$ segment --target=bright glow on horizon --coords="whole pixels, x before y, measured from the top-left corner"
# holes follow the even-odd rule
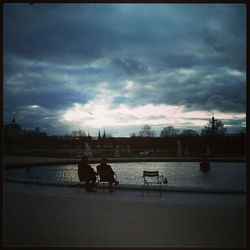
[[[164,127],[168,126],[172,126],[176,128],[183,127],[183,128],[192,126],[197,127],[203,127],[207,123],[207,119],[211,117],[211,112],[205,111],[185,111],[184,106],[169,105],[163,104],[148,104],[135,107],[131,107],[121,104],[114,108],[111,107],[109,100],[101,99],[84,104],[75,103],[72,107],[64,111],[60,120],[69,124],[67,125],[78,126],[84,128],[88,127],[91,128],[119,127],[130,126],[142,126],[146,124],[153,126],[160,126]],[[226,113],[221,113],[217,112],[215,117],[218,119],[244,119],[246,114]]]

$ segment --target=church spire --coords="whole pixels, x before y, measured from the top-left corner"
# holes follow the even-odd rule
[[[103,139],[107,138],[106,137],[106,134],[104,129],[103,135]]]
[[[100,130],[99,131],[98,136],[98,140],[100,140],[101,139]]]

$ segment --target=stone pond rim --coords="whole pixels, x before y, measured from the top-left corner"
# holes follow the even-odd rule
[[[16,168],[29,166],[29,167],[57,165],[62,165],[79,164],[80,159],[59,158],[41,157],[36,157],[8,156],[4,156],[3,161],[4,169]],[[127,158],[123,157],[111,158],[107,158],[109,163],[143,162],[200,162],[202,157],[191,157],[179,156],[177,157],[135,157]],[[211,156],[209,159],[210,162],[245,162],[247,158],[243,157],[221,157]],[[102,158],[89,158],[89,163],[99,163]]]

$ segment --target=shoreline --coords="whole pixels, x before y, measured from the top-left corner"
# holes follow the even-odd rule
[[[163,185],[161,189],[162,193],[170,192],[187,193],[191,193],[224,194],[244,194],[247,192],[243,189],[239,189],[227,188],[228,189],[222,188],[218,188],[187,186],[175,186]],[[4,181],[8,183],[16,183],[29,185],[36,186],[49,186],[60,187],[77,188],[79,182],[60,182],[45,180],[43,180],[39,183],[30,183],[25,179],[10,177],[6,177],[5,176]],[[143,185],[137,184],[118,184],[120,185],[114,187],[116,191],[117,190],[138,191],[143,191]],[[157,187],[153,186],[148,189],[150,191],[158,191]],[[100,184],[98,185],[97,186],[97,190],[102,191],[100,190],[104,188]],[[84,188],[84,186],[80,188]]]
[[[81,158],[61,158],[47,157],[43,157],[11,156],[3,156],[3,162],[4,170],[13,168],[30,167],[42,166],[57,165],[78,164]],[[201,157],[176,156],[177,157],[135,157],[131,158],[121,157],[117,157],[107,158],[109,163],[133,162],[201,162]],[[210,162],[246,162],[246,157],[221,157],[211,156],[209,158]],[[97,158],[89,157],[89,163],[99,163],[101,160],[101,158]]]

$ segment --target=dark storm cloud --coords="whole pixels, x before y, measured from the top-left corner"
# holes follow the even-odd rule
[[[91,5],[49,5],[40,4],[36,5],[6,6],[5,22],[9,25],[5,27],[5,48],[8,53],[13,53],[22,57],[55,62],[64,64],[73,63],[85,63],[99,58],[112,56],[132,57],[143,58],[147,63],[162,66],[188,66],[202,63],[222,63],[226,58],[231,59],[228,63],[240,67],[244,42],[237,38],[244,35],[244,20],[240,16],[244,14],[244,8],[240,6],[223,8],[222,4],[215,8],[209,5],[198,6],[192,5],[185,5],[181,7],[174,5],[160,5],[151,7],[146,5],[102,5],[95,7]]]
[[[84,104],[93,99],[103,91],[109,89],[117,94],[112,101],[113,106],[124,104],[128,106],[138,106],[150,103],[157,104],[184,105],[187,110],[217,110],[223,112],[245,112],[246,31],[245,6],[240,4],[91,4],[4,4],[4,112],[8,115],[15,110],[23,111],[27,105],[38,105],[47,110],[47,114],[65,109],[76,103]],[[135,87],[131,88],[125,86],[128,81],[132,81]],[[45,125],[44,114],[40,112],[40,121]]]
[[[101,22],[100,20],[107,17],[112,13],[113,6],[106,7],[98,6],[96,8],[92,5],[84,5],[64,4],[60,5],[46,4],[38,4],[36,5],[10,5],[6,6],[5,22],[9,25],[5,27],[5,46],[6,52],[25,58],[34,60],[52,62],[60,64],[83,64],[101,57],[112,47],[111,42],[114,32],[109,31],[109,27],[107,21]],[[98,15],[99,20],[95,20]],[[15,42],[18,37],[18,43]]]
[[[144,74],[148,72],[148,67],[137,61],[133,59],[121,58],[115,58],[111,60],[112,64],[123,72],[124,72],[129,75],[140,74]]]
[[[225,68],[217,69],[210,69],[203,67],[198,67],[200,68],[169,70],[157,74],[152,77],[143,77],[136,79],[141,82],[140,88],[135,88],[133,92],[129,98],[124,98],[124,101],[129,103],[131,106],[140,104],[153,103],[157,104],[164,103],[172,105],[185,105],[187,109],[200,110],[209,110],[211,111],[216,110],[224,112],[245,112],[245,106],[246,102],[245,97],[245,77],[243,73],[231,71]],[[116,101],[119,103],[123,100],[120,96]],[[149,90],[148,86],[152,87]]]
[[[77,92],[65,89],[61,89],[63,90],[57,90],[56,92],[50,91],[40,91],[36,92],[32,91],[33,92],[26,91],[17,93],[9,92],[11,93],[6,92],[6,102],[8,102],[4,105],[12,107],[13,112],[14,111],[16,106],[25,106],[23,107],[30,105],[38,105],[51,110],[67,108],[69,106],[73,103],[76,102],[86,103],[86,100],[83,95],[78,94]]]

